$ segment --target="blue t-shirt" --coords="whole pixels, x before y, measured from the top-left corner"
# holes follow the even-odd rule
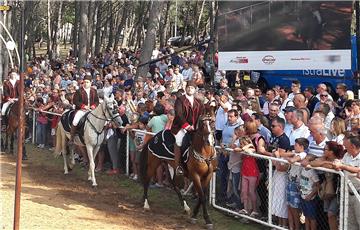
[[[239,125],[238,123],[232,124],[230,124],[227,122],[224,127],[222,131],[222,144],[229,145],[231,143],[234,133],[235,127],[236,129]]]

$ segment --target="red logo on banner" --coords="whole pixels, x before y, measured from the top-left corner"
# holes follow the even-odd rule
[[[248,58],[246,57],[236,57],[236,59],[230,61],[230,62],[235,63],[244,64],[248,63]]]
[[[263,63],[269,65],[273,64],[275,61],[276,60],[274,56],[271,55],[267,55],[263,57],[262,60]]]

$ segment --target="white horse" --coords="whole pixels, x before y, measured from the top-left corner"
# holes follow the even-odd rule
[[[104,101],[92,111],[88,115],[85,121],[84,126],[84,135],[83,137],[89,160],[88,180],[92,182],[92,186],[97,186],[95,175],[95,165],[94,160],[103,141],[105,136],[105,127],[108,122],[113,122],[120,127],[122,124],[122,120],[119,114],[117,109],[117,105],[113,95],[109,98],[105,96]],[[64,174],[68,174],[68,168],[66,156],[67,154],[67,143],[70,137],[70,133],[65,131],[61,122],[59,122],[56,133],[56,147],[54,153],[57,157],[62,153],[64,160]],[[74,155],[72,146],[69,146],[70,152],[70,169],[72,169],[75,164]],[[74,144],[77,145],[84,146],[79,137],[74,138]]]

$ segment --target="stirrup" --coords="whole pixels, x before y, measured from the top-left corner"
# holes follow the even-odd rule
[[[184,174],[183,169],[181,166],[178,166],[175,171],[175,175],[179,176]]]

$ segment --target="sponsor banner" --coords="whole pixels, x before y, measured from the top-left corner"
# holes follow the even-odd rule
[[[219,52],[219,69],[224,70],[300,70],[309,69],[307,70],[316,69],[351,69],[351,50],[299,50],[295,51],[248,51],[226,52]]]

